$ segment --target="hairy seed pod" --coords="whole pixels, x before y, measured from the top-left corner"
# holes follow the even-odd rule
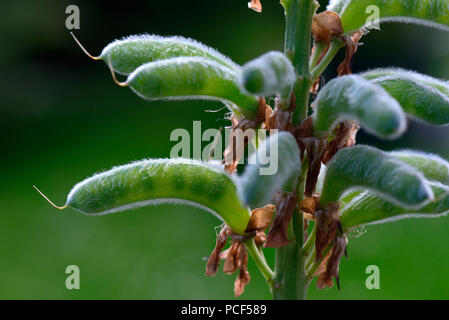
[[[374,11],[366,9],[377,7],[379,15],[379,22],[401,22],[421,24],[438,28],[449,31],[449,4],[447,0],[390,0],[331,0],[327,10],[331,10],[337,12],[341,18],[344,30],[346,34],[352,33],[369,24]]]
[[[439,91],[443,94],[449,98],[449,81],[442,80],[415,72],[398,68],[378,68],[363,73],[361,76],[368,80],[375,80],[379,78],[388,77],[390,76],[393,77],[397,76],[412,80],[419,83],[433,88]]]
[[[238,195],[237,188],[232,179],[221,168],[194,160],[178,159],[150,159],[136,162],[115,168],[93,176],[75,185],[68,195],[67,201],[64,207],[70,207],[82,213],[89,215],[99,215],[111,213],[148,205],[154,205],[164,203],[185,204],[199,207],[212,213],[225,222],[234,232],[243,234],[249,221],[250,213],[248,209],[241,204]]]
[[[449,124],[449,84],[444,82],[427,76],[423,76],[416,73],[386,71],[377,70],[362,75],[371,82],[381,86],[394,98],[399,102],[406,113],[417,119],[436,125],[444,125]]]
[[[323,208],[330,203],[335,203],[346,193],[353,190],[362,190],[366,189],[377,194],[388,201],[402,206],[409,209],[418,209],[434,198],[432,190],[424,176],[410,166],[390,155],[377,149],[363,145],[359,145],[354,147],[340,150],[328,164],[320,201]]]
[[[259,96],[269,96],[278,94],[284,99],[288,99],[292,91],[295,80],[295,71],[290,61],[283,53],[275,51],[271,51],[254,60],[250,61],[242,67],[242,69],[239,81],[243,92]]]
[[[380,86],[373,84],[359,76],[352,75],[337,78],[331,81],[321,90],[312,106],[315,110],[314,116],[314,129],[317,135],[325,134],[335,127],[339,123],[343,120],[349,119],[357,122],[368,132],[379,137],[391,139],[399,136],[405,131],[406,125],[406,117],[398,102],[394,99]]]
[[[271,201],[276,192],[282,189],[287,192],[291,192],[295,190],[297,179],[300,172],[300,152],[295,139],[289,132],[280,132],[269,137],[248,160],[249,164],[246,166],[245,170],[240,179],[241,195],[243,202],[252,208],[260,207]]]
[[[350,202],[344,205],[341,211],[340,219],[343,231],[347,232],[361,225],[383,223],[408,218],[432,218],[444,216],[449,212],[449,187],[437,182],[429,182],[430,185],[436,197],[437,201],[431,202],[418,210],[414,210],[406,209],[396,204],[389,202],[375,194],[368,192],[363,192],[354,197]]]
[[[438,155],[430,154],[412,150],[403,150],[399,151],[390,152],[389,154],[413,167],[424,175],[428,180],[432,181],[436,181],[449,186],[449,163]]]
[[[178,36],[164,37],[156,35],[142,34],[144,35],[135,35],[114,41],[104,48],[100,56],[94,57],[89,54],[75,37],[74,38],[86,54],[90,57],[96,60],[102,60],[112,67],[114,72],[125,75],[128,75],[140,66],[146,63],[178,57],[200,57],[208,59],[234,70],[240,70],[239,66],[227,57],[215,50],[195,40]]]
[[[170,59],[147,63],[141,66],[129,75],[126,83],[117,83],[122,86],[129,86],[136,94],[145,99],[150,100],[175,100],[198,99],[215,100],[223,102],[229,109],[243,115],[248,119],[254,119],[259,111],[259,101],[256,97],[246,95],[240,92],[237,82],[237,73],[221,65],[214,61],[201,58],[173,58]]]

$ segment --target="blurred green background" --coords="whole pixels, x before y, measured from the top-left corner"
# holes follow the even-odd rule
[[[215,244],[215,227],[221,223],[214,217],[197,209],[179,206],[148,207],[129,212],[98,217],[83,216],[72,210],[60,212],[54,209],[32,189],[35,184],[58,204],[64,203],[66,195],[76,182],[99,171],[137,159],[167,157],[174,142],[169,141],[170,132],[177,128],[191,129],[193,120],[202,120],[203,129],[228,125],[223,119],[225,111],[210,114],[204,111],[222,108],[219,104],[208,102],[144,102],[127,89],[115,86],[105,65],[88,59],[76,45],[65,28],[65,6],[76,3],[81,11],[81,29],[75,33],[92,54],[98,54],[109,41],[131,34],[151,33],[192,37],[216,48],[241,64],[269,50],[282,50],[284,22],[283,11],[277,0],[262,0],[264,10],[261,15],[247,9],[247,0],[205,1],[124,1],[119,5],[108,2],[80,1],[1,1],[0,100],[1,177],[0,182],[0,299],[233,299],[233,277],[220,273],[214,278],[204,277],[205,261]],[[341,289],[318,291],[312,284],[309,297],[315,299],[449,299],[449,217],[436,220],[407,220],[384,225],[369,226],[361,237],[350,236],[349,259],[341,264]],[[449,36],[437,30],[414,26],[385,24],[381,32],[375,31],[364,38],[353,67],[355,72],[382,66],[397,66],[448,79],[449,71]],[[438,153],[449,159],[449,130],[413,124],[406,136],[394,143],[377,141],[361,133],[358,140],[388,149],[411,147]],[[270,295],[262,278],[250,261],[251,281],[241,299],[269,299]],[[81,272],[81,289],[70,291],[65,288],[65,267],[72,264],[79,265]],[[379,266],[381,274],[380,290],[367,290],[365,268],[373,264]],[[325,75],[326,81],[334,76],[336,64]],[[268,257],[272,262],[273,252],[268,250]],[[342,51],[337,62],[343,58]]]

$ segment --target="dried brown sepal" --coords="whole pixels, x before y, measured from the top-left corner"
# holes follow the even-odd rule
[[[322,289],[326,287],[333,287],[333,283],[332,278],[335,277],[338,288],[340,291],[339,274],[339,267],[340,261],[343,255],[346,251],[346,247],[348,242],[346,235],[339,235],[335,240],[334,247],[333,245],[332,253],[329,258],[327,263],[325,272],[321,273],[318,279],[316,284],[318,289]]]
[[[337,235],[337,232],[341,232],[341,225],[339,217],[339,213],[340,205],[337,203],[333,203],[326,206],[326,208],[315,211],[315,217],[317,225],[316,235],[315,242],[316,253],[316,257],[315,261],[320,261],[322,258],[322,254],[326,247],[334,241]]]
[[[258,231],[255,236],[254,239],[256,245],[259,246],[263,246],[266,241],[266,235],[264,231]]]
[[[238,297],[243,293],[246,286],[250,281],[250,275],[247,269],[248,257],[247,251],[245,246],[241,246],[240,252],[239,267],[240,268],[238,276],[235,281],[234,286],[234,291],[235,297]]]
[[[326,11],[321,13],[314,16],[312,24],[312,29],[314,40],[317,42],[322,42],[330,45],[332,38],[341,38],[343,34],[343,27],[340,18],[338,14],[332,11]]]
[[[284,246],[289,244],[290,242],[287,235],[287,229],[292,217],[294,211],[297,205],[297,197],[296,193],[291,194],[291,193],[282,192],[278,194],[275,201],[277,209],[277,213],[269,231],[267,237],[267,239],[264,245],[266,247],[279,247]]]
[[[231,117],[231,127],[232,131],[229,137],[229,143],[223,153],[223,162],[225,171],[231,174],[236,171],[239,162],[244,153],[245,148],[248,144],[254,134],[254,130],[246,131],[249,129],[255,129],[266,120],[265,119],[266,111],[267,107],[265,99],[263,97],[259,99],[259,110],[254,120],[250,120],[243,118],[239,120],[234,116]]]
[[[215,276],[218,270],[218,268],[220,264],[220,254],[227,242],[228,238],[229,237],[231,233],[230,229],[226,226],[225,225],[217,236],[216,243],[215,247],[208,259],[206,266],[206,276],[210,276],[211,277]]]
[[[338,75],[341,76],[345,75],[352,74],[352,64],[354,57],[355,53],[357,52],[358,46],[360,46],[359,42],[363,35],[364,35],[364,31],[360,30],[351,36],[346,36],[344,37],[344,41],[346,44],[346,51],[345,60],[341,63],[337,69]]]
[[[360,127],[354,122],[350,121],[345,121],[340,123],[334,131],[336,137],[330,141],[327,146],[324,154],[322,160],[323,163],[326,164],[329,162],[338,151],[346,147],[351,147],[355,145],[356,135]]]
[[[245,232],[249,233],[257,231],[264,231],[270,224],[273,217],[275,210],[276,212],[276,207],[271,204],[267,204],[263,208],[259,208],[252,210],[250,219]]]
[[[262,6],[260,0],[251,0],[248,4],[248,8],[249,8],[259,13],[262,12]]]
[[[319,276],[326,272],[327,263],[332,253],[332,250],[329,250],[316,270],[314,274],[314,276]]]
[[[300,210],[301,210],[305,213],[311,214],[313,216],[316,211],[319,207],[319,198],[315,196],[314,197],[308,198],[303,199],[300,204]]]

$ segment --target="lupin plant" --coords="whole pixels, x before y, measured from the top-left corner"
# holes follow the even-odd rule
[[[318,14],[319,4],[316,0],[281,0],[286,19],[284,52],[268,52],[241,67],[215,50],[191,39],[150,35],[133,36],[108,44],[99,57],[88,56],[105,61],[118,85],[129,87],[138,95],[147,100],[182,99],[205,99],[221,101],[230,111],[232,124],[231,145],[224,152],[221,164],[184,159],[164,159],[144,160],[111,169],[80,182],[71,191],[63,208],[70,207],[90,216],[120,211],[140,206],[170,202],[198,206],[214,214],[224,222],[206,266],[206,276],[214,276],[219,270],[220,260],[224,260],[223,271],[228,274],[237,273],[234,290],[236,296],[240,296],[251,279],[247,269],[249,254],[264,277],[275,299],[305,299],[311,282],[316,276],[318,289],[339,285],[339,263],[346,251],[348,232],[363,225],[414,217],[441,217],[449,211],[449,163],[437,156],[409,150],[386,152],[364,145],[355,145],[357,132],[361,128],[373,136],[391,140],[399,137],[406,131],[409,117],[437,126],[449,124],[449,83],[410,71],[393,68],[372,70],[361,74],[352,74],[351,66],[362,37],[369,32],[367,7],[373,5],[379,8],[379,21],[402,21],[433,26],[449,32],[449,2],[445,0],[332,0],[326,10]],[[244,132],[252,129],[266,130],[269,135],[265,140],[249,135],[259,148],[250,156],[251,161],[239,176],[237,167],[246,144],[232,147],[239,129]],[[319,78],[339,51],[345,47],[346,55],[338,68],[338,77],[321,88]],[[267,163],[261,160],[275,143],[277,147],[277,171],[270,174],[261,174]],[[265,247],[276,247],[274,269],[264,258]],[[248,4],[251,9],[262,12],[260,0],[253,0]],[[115,73],[127,76],[126,82],[117,82]]]

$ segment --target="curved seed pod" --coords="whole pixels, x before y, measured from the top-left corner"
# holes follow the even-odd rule
[[[288,191],[294,191],[300,170],[300,152],[295,139],[289,132],[280,132],[269,137],[248,160],[249,163],[246,168],[240,179],[240,183],[241,197],[244,203],[253,208],[261,207],[271,201],[275,193],[281,189]]]
[[[254,60],[250,61],[242,67],[242,69],[239,81],[243,92],[259,96],[269,96],[279,94],[284,99],[289,98],[292,91],[295,80],[295,72],[293,66],[288,58],[283,53],[275,51],[271,51]]]
[[[418,209],[429,201],[433,199],[433,193],[427,181],[421,173],[392,156],[377,149],[362,145],[340,150],[328,164],[322,192],[320,202],[323,208],[330,203],[334,203],[338,201],[343,194],[354,189],[359,190],[367,189],[377,194],[381,197],[389,201],[410,209]]]
[[[93,176],[75,185],[68,195],[67,201],[64,207],[70,207],[82,213],[89,215],[99,215],[116,212],[143,206],[165,203],[185,204],[199,207],[212,213],[224,221],[235,233],[244,233],[250,218],[249,210],[241,204],[238,195],[237,188],[232,179],[222,170],[215,166],[210,165],[198,161],[182,159],[153,159],[135,162],[127,165],[116,167],[110,170]]]
[[[446,215],[449,211],[449,187],[436,182],[429,182],[437,200],[428,204],[419,210],[414,210],[406,209],[401,206],[393,204],[370,192],[364,192],[353,198],[354,199],[342,207],[340,219],[343,231],[346,232],[361,225],[381,223],[408,218],[432,218]]]
[[[374,13],[366,9],[370,6],[376,6],[379,10],[379,18],[380,22],[401,22],[421,24],[438,28],[449,31],[449,3],[445,0],[405,0],[336,0],[332,0],[327,9],[336,12],[340,15],[344,29],[346,34],[354,32],[367,25],[370,21],[370,17]]]
[[[140,66],[146,63],[150,62],[178,57],[200,57],[212,60],[222,65],[234,70],[239,70],[240,66],[235,63],[227,57],[215,50],[195,40],[178,36],[166,37],[146,34],[130,36],[113,42],[106,46],[98,57],[94,57],[89,54],[72,33],[75,40],[85,53],[94,60],[102,60],[113,68],[116,73],[128,75]]]
[[[197,99],[217,100],[222,102],[232,110],[237,110],[249,119],[254,119],[258,112],[259,108],[259,100],[255,97],[242,94],[237,84],[237,73],[211,60],[200,58],[173,58],[170,59],[147,63],[141,66],[131,73],[125,83],[117,83],[122,86],[129,86],[136,94],[145,99],[150,100],[174,100]]]
[[[366,72],[361,75],[368,80],[374,80],[380,78],[391,76],[398,76],[406,78],[427,86],[431,87],[438,90],[443,94],[449,98],[449,82],[411,71],[398,68],[378,68]]]
[[[449,186],[449,163],[437,155],[431,154],[410,150],[403,150],[399,151],[390,152],[389,154],[413,167],[424,175],[427,179],[432,181],[436,181]]]
[[[397,73],[381,76],[382,72],[377,71],[377,75],[369,72],[367,75],[371,82],[381,86],[394,98],[398,101],[406,113],[416,118],[435,125],[444,125],[449,123],[449,86],[435,79],[432,81],[430,77],[421,77],[417,74],[413,74],[409,75],[404,72]]]
[[[331,81],[321,90],[312,106],[315,110],[314,117],[314,129],[317,135],[322,135],[329,131],[336,125],[343,120],[348,119],[358,122],[365,130],[380,137],[392,139],[397,137],[403,133],[406,127],[406,119],[405,115],[397,101],[390,96],[382,87],[372,83],[359,76],[353,75],[336,78]]]

